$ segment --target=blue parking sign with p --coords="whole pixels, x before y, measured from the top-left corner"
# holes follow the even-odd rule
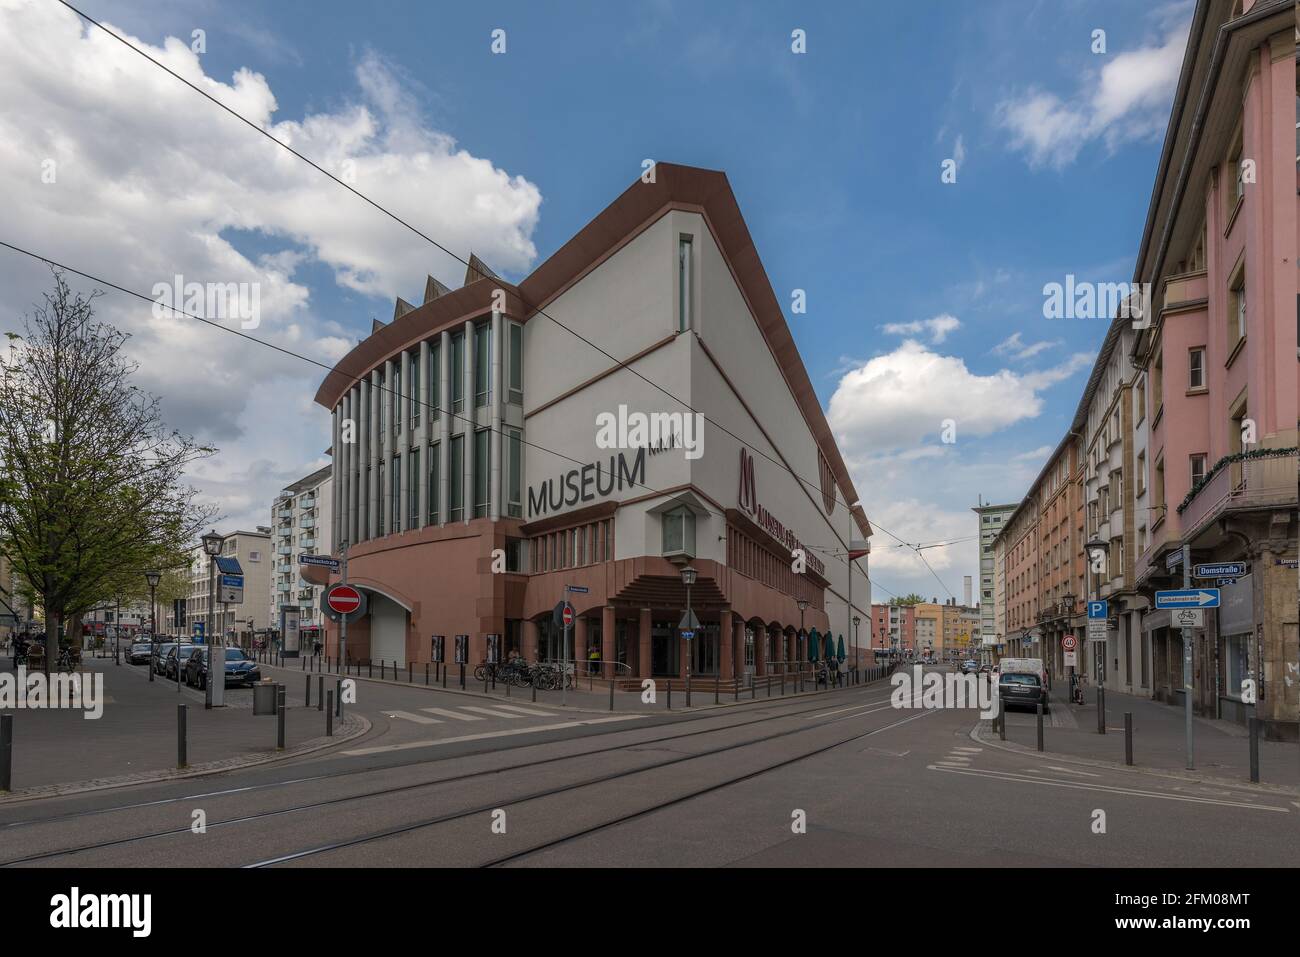
[[[1087,617],[1090,619],[1106,619],[1108,616],[1108,602],[1103,600],[1087,601]]]

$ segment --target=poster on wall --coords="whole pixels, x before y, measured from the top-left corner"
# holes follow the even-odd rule
[[[431,660],[436,663],[443,663],[445,660],[445,636],[441,635],[433,635],[431,642]]]
[[[499,662],[500,648],[500,640],[501,636],[498,634],[490,634],[486,636],[486,659],[487,663],[495,664]]]
[[[468,635],[462,634],[455,636],[455,663],[460,664],[465,664],[468,660]]]

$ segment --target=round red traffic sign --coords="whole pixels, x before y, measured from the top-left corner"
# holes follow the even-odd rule
[[[563,610],[563,622],[565,626],[570,626],[573,624],[574,616],[574,611],[572,606],[566,603]]]
[[[1073,651],[1076,646],[1076,640],[1074,636],[1068,634],[1062,637],[1062,646],[1065,651]]]
[[[337,585],[328,592],[326,601],[329,609],[338,614],[345,615],[357,611],[361,604],[362,599],[360,594],[355,588],[345,585]]]

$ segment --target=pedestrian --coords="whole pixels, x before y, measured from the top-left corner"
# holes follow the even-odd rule
[[[598,673],[600,666],[600,652],[598,646],[593,646],[589,653],[589,672],[592,674]]]

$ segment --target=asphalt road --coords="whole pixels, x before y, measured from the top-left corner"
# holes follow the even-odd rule
[[[499,705],[430,691],[425,708],[393,708],[435,723],[394,716],[386,727],[328,753],[211,777],[44,800],[0,808],[0,864],[28,866],[631,866],[1293,866],[1300,849],[1300,797],[1263,788],[1204,784],[1151,772],[1087,767],[983,746],[969,735],[979,716],[972,710],[898,710],[891,706],[886,683],[807,696],[757,701],[721,710],[648,715],[596,723],[601,714],[521,715],[514,718],[463,710]]]

